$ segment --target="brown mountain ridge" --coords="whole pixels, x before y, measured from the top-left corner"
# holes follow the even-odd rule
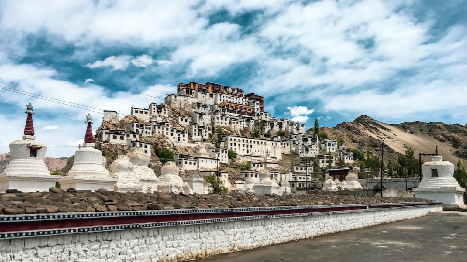
[[[348,148],[357,148],[361,151],[366,153],[367,151],[371,154],[377,156],[381,156],[381,142],[384,138],[384,156],[385,162],[390,159],[395,159],[399,153],[404,155],[406,148],[410,147],[414,149],[416,158],[418,158],[418,153],[434,153],[437,145],[438,147],[438,152],[443,158],[456,164],[461,159],[467,159],[467,127],[457,124],[446,124],[439,122],[431,122],[427,123],[418,121],[412,122],[406,122],[399,124],[387,124],[376,120],[363,114],[352,122],[344,122],[339,124],[332,128],[322,127],[320,130],[328,135],[332,139],[342,138]],[[427,157],[425,161],[430,160]]]

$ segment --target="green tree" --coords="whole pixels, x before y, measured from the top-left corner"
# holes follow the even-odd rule
[[[252,167],[252,166],[250,161],[246,161],[240,165],[240,169],[243,171],[250,171]]]
[[[454,172],[454,177],[458,182],[461,187],[465,188],[467,185],[467,176],[466,165],[465,161],[459,160],[457,163],[457,167],[455,171]]]
[[[262,135],[264,131],[264,121],[262,120],[255,120],[253,127],[252,133],[252,137],[255,138],[256,138],[260,137],[261,133]]]
[[[225,189],[224,182],[215,175],[210,175],[206,177],[205,176],[205,181],[210,184],[211,188],[209,193],[212,194],[219,194],[223,192],[227,192],[228,191],[226,187]]]
[[[222,130],[220,126],[218,126],[217,131],[217,136],[216,147],[219,148],[222,142],[222,138],[223,134]]]
[[[231,149],[228,150],[228,155],[229,159],[235,159],[237,156],[237,154],[235,150]]]
[[[414,149],[410,147],[408,147],[405,151],[405,156],[410,159],[413,158],[414,158]]]
[[[365,157],[363,153],[358,149],[349,149],[349,151],[353,153],[354,160],[355,159],[359,159],[357,160],[364,161],[365,159]]]
[[[281,129],[280,128],[277,132],[277,136],[281,136],[281,137],[285,136],[285,131]]]
[[[313,131],[315,135],[318,135],[319,133],[319,127],[318,118],[315,118],[314,125],[314,127]]]
[[[159,158],[162,163],[166,163],[168,161],[175,161],[175,155],[173,151],[169,150],[170,149],[156,147],[155,149],[155,153]]]
[[[337,141],[337,146],[339,147],[344,145],[344,142],[342,138],[338,138]]]
[[[339,159],[338,164],[339,162],[339,167],[344,167],[345,165],[345,160],[343,159]]]
[[[318,137],[319,141],[323,141],[325,139],[329,139],[328,135],[325,133],[318,133]]]

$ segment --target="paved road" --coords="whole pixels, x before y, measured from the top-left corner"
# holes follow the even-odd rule
[[[235,262],[290,261],[296,262],[307,261],[353,261],[357,262],[396,261],[417,261],[450,262],[467,261],[467,213],[453,212],[442,212],[419,218],[376,226],[359,230],[355,230],[316,237],[315,238],[275,245],[262,248],[234,253],[218,255],[205,260],[211,262]]]

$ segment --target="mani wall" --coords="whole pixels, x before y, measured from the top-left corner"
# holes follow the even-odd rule
[[[255,216],[239,218],[226,218],[174,223],[165,223],[163,227],[145,228],[146,223],[139,226],[116,227],[108,232],[80,233],[53,236],[23,237],[0,240],[0,261],[176,261],[204,258],[212,255],[248,249],[295,240],[309,238],[330,233],[366,227],[379,224],[423,216],[431,212],[442,211],[442,205],[426,205],[354,210],[331,212],[300,213],[264,216]]]

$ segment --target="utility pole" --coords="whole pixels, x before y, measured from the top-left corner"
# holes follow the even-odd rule
[[[404,175],[405,177],[406,191],[408,191],[407,178],[407,166],[408,160],[409,159],[405,158],[405,171]]]
[[[220,194],[220,180],[219,176],[220,178],[219,167],[219,160],[220,148],[216,148],[219,150],[217,154],[217,169],[216,173],[217,185],[217,193]]]
[[[381,145],[381,174],[380,178],[381,178],[380,184],[381,192],[381,197],[383,197],[383,168],[384,162],[383,158],[384,144],[384,140],[383,138]]]
[[[306,190],[306,194],[308,194],[308,158],[305,158],[306,176],[306,184],[305,182]]]

